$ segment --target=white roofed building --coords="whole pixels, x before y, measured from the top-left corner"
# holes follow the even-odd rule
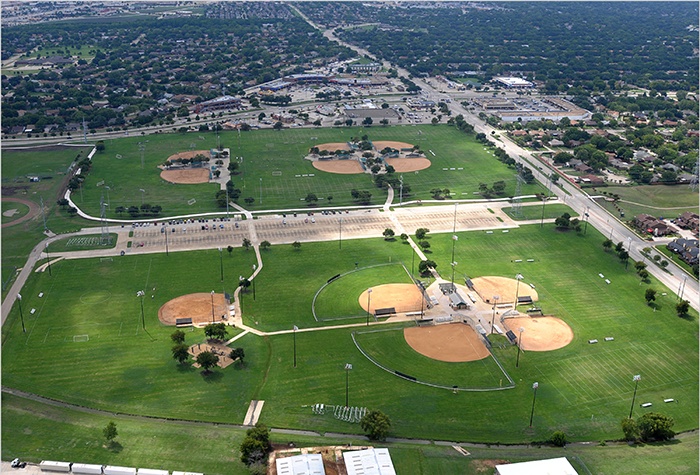
[[[492,80],[506,88],[517,89],[522,89],[535,87],[533,83],[524,79],[515,77],[497,77]]]
[[[377,449],[369,449],[354,451],[344,452],[343,455],[347,472],[348,475],[397,475],[387,448],[379,448]]]
[[[565,457],[557,458],[500,465],[496,465],[495,475],[578,475],[578,473]]]

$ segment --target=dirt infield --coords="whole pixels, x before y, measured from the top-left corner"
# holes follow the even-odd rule
[[[415,146],[412,144],[402,142],[390,141],[374,141],[373,144],[376,150],[380,151],[387,147],[393,148],[399,150],[408,148],[412,148]]]
[[[181,296],[167,302],[158,310],[158,317],[161,323],[165,325],[176,325],[177,318],[192,318],[193,325],[204,324],[222,321],[222,316],[228,315],[228,308],[223,294],[214,294],[213,303],[213,313],[214,317],[212,319],[212,297],[210,293],[194,293]]]
[[[414,350],[423,355],[436,360],[448,362],[464,362],[480,360],[489,356],[489,352],[476,333],[469,325],[459,323],[422,327],[412,327],[404,329],[404,336],[407,342]]]
[[[29,207],[29,210],[27,214],[21,217],[14,220],[8,222],[2,223],[2,228],[13,226],[30,220],[39,214],[41,211],[40,207],[35,203],[29,200],[24,199],[20,198],[2,198],[2,202],[14,202],[21,203]]]
[[[421,296],[420,292],[416,286],[412,284],[384,284],[372,288],[372,292],[369,300],[370,308],[370,312],[374,313],[376,309],[394,307],[397,313],[403,313],[421,310]],[[362,308],[367,312],[368,296],[367,290],[360,294],[358,300]]]
[[[314,168],[324,172],[340,174],[359,174],[364,173],[359,162],[355,160],[326,160],[320,161],[321,160],[312,162]]]
[[[410,172],[417,171],[429,168],[431,165],[431,161],[426,158],[390,158],[386,160],[387,164],[394,167],[396,172]]]
[[[197,155],[203,155],[206,157],[210,157],[210,150],[195,150],[191,151],[185,151],[174,154],[168,157],[168,160],[173,161],[179,159],[189,159],[193,158]]]
[[[485,276],[471,279],[477,292],[484,301],[491,304],[493,303],[493,296],[499,296],[498,304],[514,303],[517,286],[519,297],[530,296],[534,302],[538,300],[538,295],[535,289],[531,288],[525,281],[521,281],[519,287],[516,279],[494,276]]]
[[[196,168],[194,169],[189,169],[163,170],[160,175],[163,180],[173,183],[180,184],[187,184],[208,183],[210,172],[208,168]]]
[[[319,144],[315,146],[320,150],[318,151],[324,150],[331,151],[329,152],[334,152],[338,150],[345,150],[349,151],[351,149],[350,148],[347,143],[325,143],[323,144]]]
[[[504,320],[507,327],[517,335],[521,334],[518,329],[523,328],[521,347],[523,350],[534,351],[550,351],[565,347],[572,341],[574,335],[572,329],[562,320],[558,318],[550,316],[524,317],[509,318]]]

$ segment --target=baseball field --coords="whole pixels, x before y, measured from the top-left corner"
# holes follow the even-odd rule
[[[523,227],[506,234],[460,233],[455,257],[459,279],[488,275],[509,277],[519,273],[536,286],[542,311],[565,321],[575,334],[572,342],[555,351],[523,351],[516,369],[516,348],[497,338],[492,353],[516,384],[513,389],[478,392],[454,392],[418,384],[385,372],[359,351],[352,337],[378,358],[444,386],[507,386],[491,358],[463,363],[457,368],[409,350],[399,332],[360,334],[366,327],[303,331],[329,324],[315,321],[311,308],[314,294],[334,275],[354,271],[333,283],[348,289],[332,296],[342,314],[363,323],[366,317],[358,296],[371,285],[407,282],[406,271],[399,265],[372,267],[377,264],[403,262],[410,270],[408,245],[376,239],[347,241],[339,251],[337,243],[305,243],[300,250],[278,245],[263,253],[264,268],[257,281],[255,299],[250,291],[243,296],[244,319],[251,327],[273,332],[299,326],[296,336],[297,368],[292,368],[293,335],[288,333],[258,337],[249,333],[235,342],[246,350],[245,365],[234,365],[205,377],[192,367],[178,365],[170,356],[172,328],[158,322],[158,308],[178,296],[199,292],[233,292],[240,275],[250,275],[254,254],[239,248],[223,258],[225,282],[220,281],[218,251],[206,251],[63,261],[54,266],[53,275],[33,274],[23,292],[23,313],[27,333],[23,333],[17,304],[3,330],[3,385],[88,407],[159,417],[242,423],[250,400],[265,400],[261,421],[275,427],[310,428],[320,431],[357,432],[359,427],[311,411],[310,404],[343,404],[346,362],[353,365],[349,378],[350,405],[382,410],[391,417],[395,436],[457,440],[515,442],[542,440],[556,430],[564,430],[573,441],[621,437],[619,421],[628,414],[633,387],[632,375],[642,374],[634,414],[654,409],[674,417],[677,431],[697,426],[697,318],[681,319],[675,315],[675,302],[655,280],[648,285],[660,291],[654,308],[646,305],[638,276],[601,248],[603,236],[589,228],[587,236],[557,232],[551,225]],[[439,271],[449,267],[450,235],[434,235],[429,240]],[[534,381],[540,382],[533,427],[527,427]],[[201,329],[187,332],[187,345],[205,341]],[[138,290],[144,290],[145,320],[141,321]],[[402,329],[406,324],[372,328]],[[583,261],[571,255],[587,255]]]

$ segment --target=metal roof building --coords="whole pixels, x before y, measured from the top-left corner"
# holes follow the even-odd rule
[[[325,471],[321,454],[304,454],[290,457],[280,458],[276,458],[276,469],[278,475],[325,475]]]
[[[343,455],[348,475],[397,475],[387,448],[379,448],[377,449],[369,449],[356,451],[344,452]]]
[[[541,460],[501,465],[496,465],[495,475],[578,475],[578,473],[565,457]]]

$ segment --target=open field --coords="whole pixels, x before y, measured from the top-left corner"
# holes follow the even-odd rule
[[[698,193],[686,185],[641,185],[639,186],[610,186],[600,189],[610,194],[618,194],[621,200],[618,204],[625,213],[625,219],[632,219],[639,214],[649,214],[657,217],[674,218],[686,211],[697,212],[698,208]],[[600,200],[596,200],[615,216],[617,212],[610,203]]]
[[[296,333],[298,368],[292,368],[293,340],[291,333],[263,338],[247,335],[235,343],[246,351],[245,366],[218,370],[206,378],[190,367],[180,367],[170,358],[170,329],[157,323],[156,310],[169,299],[192,292],[232,291],[240,275],[250,275],[254,254],[239,248],[230,256],[224,256],[226,285],[219,283],[219,257],[217,251],[130,256],[103,263],[96,259],[64,261],[54,266],[53,276],[32,274],[24,290],[24,309],[37,308],[36,314],[25,311],[26,334],[22,333],[17,305],[3,329],[3,384],[77,404],[144,415],[242,423],[250,399],[266,400],[261,420],[270,426],[357,433],[360,427],[310,412],[310,403],[340,404],[344,401],[345,363],[351,363],[350,405],[382,410],[393,419],[393,436],[500,442],[541,440],[560,428],[573,440],[595,440],[620,437],[619,420],[629,412],[633,373],[642,375],[637,402],[653,402],[652,409],[675,417],[677,430],[697,428],[698,361],[697,316],[680,320],[675,314],[673,298],[659,294],[656,313],[645,304],[638,278],[602,249],[603,236],[591,228],[586,236],[557,232],[551,225],[526,227],[488,235],[482,232],[460,233],[456,249],[457,277],[523,273],[526,282],[536,285],[543,310],[564,320],[574,330],[574,340],[562,349],[549,352],[523,352],[515,369],[516,347],[495,348],[495,354],[516,382],[516,389],[486,393],[458,393],[426,387],[390,375],[362,357],[351,340],[351,329]],[[274,246],[263,254],[264,268],[256,285],[256,300],[249,291],[243,298],[243,312],[248,324],[267,331],[318,326],[310,311],[313,295],[329,277],[347,270],[387,261],[411,263],[407,245],[378,238],[342,242],[306,243],[298,251],[289,246]],[[440,272],[448,269],[452,242],[448,234],[430,236],[432,254]],[[527,429],[533,380],[540,383],[534,428]],[[145,289],[146,333],[141,327],[137,290]],[[204,340],[201,329],[187,334],[187,345]],[[99,384],[84,384],[93,374],[99,374]],[[666,405],[662,399],[671,397],[680,402]],[[602,272],[612,283],[608,285],[597,275]],[[572,252],[587,256],[572,261]],[[586,342],[595,337],[602,342],[595,345]],[[347,303],[358,298],[348,291]],[[533,257],[534,262],[512,262]],[[650,286],[664,291],[654,280]],[[637,416],[647,409],[634,408]]]
[[[86,413],[70,408],[63,408],[4,394],[2,400],[2,416],[5,426],[13,429],[2,431],[3,458],[7,460],[17,457],[37,463],[41,460],[63,460],[75,462],[136,466],[174,470],[198,470],[211,475],[244,475],[250,472],[239,461],[238,448],[245,435],[245,429],[219,425],[215,427],[172,421],[157,421]],[[439,473],[459,473],[467,475],[480,475],[492,473],[483,469],[494,463],[513,462],[566,456],[580,473],[604,473],[608,475],[626,475],[630,473],[643,473],[649,475],[692,475],[698,473],[698,434],[682,434],[670,443],[635,446],[619,445],[570,445],[565,448],[512,446],[468,447],[469,457],[463,456],[449,446],[388,442],[380,445],[390,448],[392,460],[398,473],[409,473],[417,475],[433,475]],[[366,444],[361,438],[340,438],[271,433],[273,444],[288,444],[291,440],[298,446],[343,445],[351,443],[355,446]],[[119,443],[116,449],[104,448],[101,432],[110,420],[116,423],[119,434],[116,439]],[[18,431],[27,436],[18,437]],[[184,430],[188,437],[181,437]]]
[[[430,188],[448,188],[456,199],[473,199],[480,182],[507,181],[506,197],[516,189],[513,171],[498,161],[471,137],[449,126],[395,127],[259,130],[241,133],[225,132],[220,133],[222,147],[230,147],[232,158],[243,156],[238,175],[233,176],[234,185],[242,190],[241,201],[248,196],[257,200],[249,208],[255,210],[306,206],[302,199],[310,192],[318,195],[318,206],[328,205],[327,197],[332,195],[331,205],[352,205],[350,190],[371,190],[373,204],[382,203],[387,193],[373,185],[370,175],[340,175],[318,171],[305,157],[312,146],[323,143],[345,143],[352,137],[368,134],[371,140],[402,142],[421,145],[432,163],[429,169],[404,174],[404,181],[412,187],[413,199],[431,199]],[[129,137],[106,141],[106,151],[95,155],[93,169],[85,184],[82,198],[76,197],[76,202],[90,214],[99,214],[100,189],[94,185],[103,179],[111,189],[111,207],[141,205],[142,194],[145,203],[162,206],[164,216],[217,210],[215,200],[216,184],[175,185],[161,180],[158,166],[174,153],[196,149],[207,149],[216,146],[216,135],[212,132],[187,134],[149,135],[145,137]],[[544,190],[539,184],[523,186],[523,194],[530,194]],[[143,169],[139,142],[145,146]],[[108,217],[119,218],[115,211],[109,211]],[[187,205],[192,198],[196,203]],[[436,155],[428,154],[431,149]]]
[[[60,212],[56,203],[68,168],[81,151],[84,157],[93,147],[54,147],[40,147],[25,151],[3,150],[1,170],[2,178],[2,196],[27,200],[38,206],[43,198],[47,228],[57,233],[75,230],[91,224],[78,218],[69,218]],[[15,268],[23,265],[32,248],[45,237],[42,216],[39,214],[26,221],[2,229],[2,283],[11,281]],[[36,182],[30,182],[27,176],[49,177]],[[7,205],[3,202],[3,211]],[[14,207],[11,203],[7,206]]]
[[[516,217],[513,212],[513,208],[503,208],[503,210],[508,216],[517,221],[522,220],[527,220],[542,219],[543,215],[543,206],[541,205],[529,205],[521,206],[520,216]],[[544,207],[544,219],[554,219],[565,213],[569,213],[573,217],[578,217],[577,213],[568,206],[567,205],[555,202],[549,202]]]

